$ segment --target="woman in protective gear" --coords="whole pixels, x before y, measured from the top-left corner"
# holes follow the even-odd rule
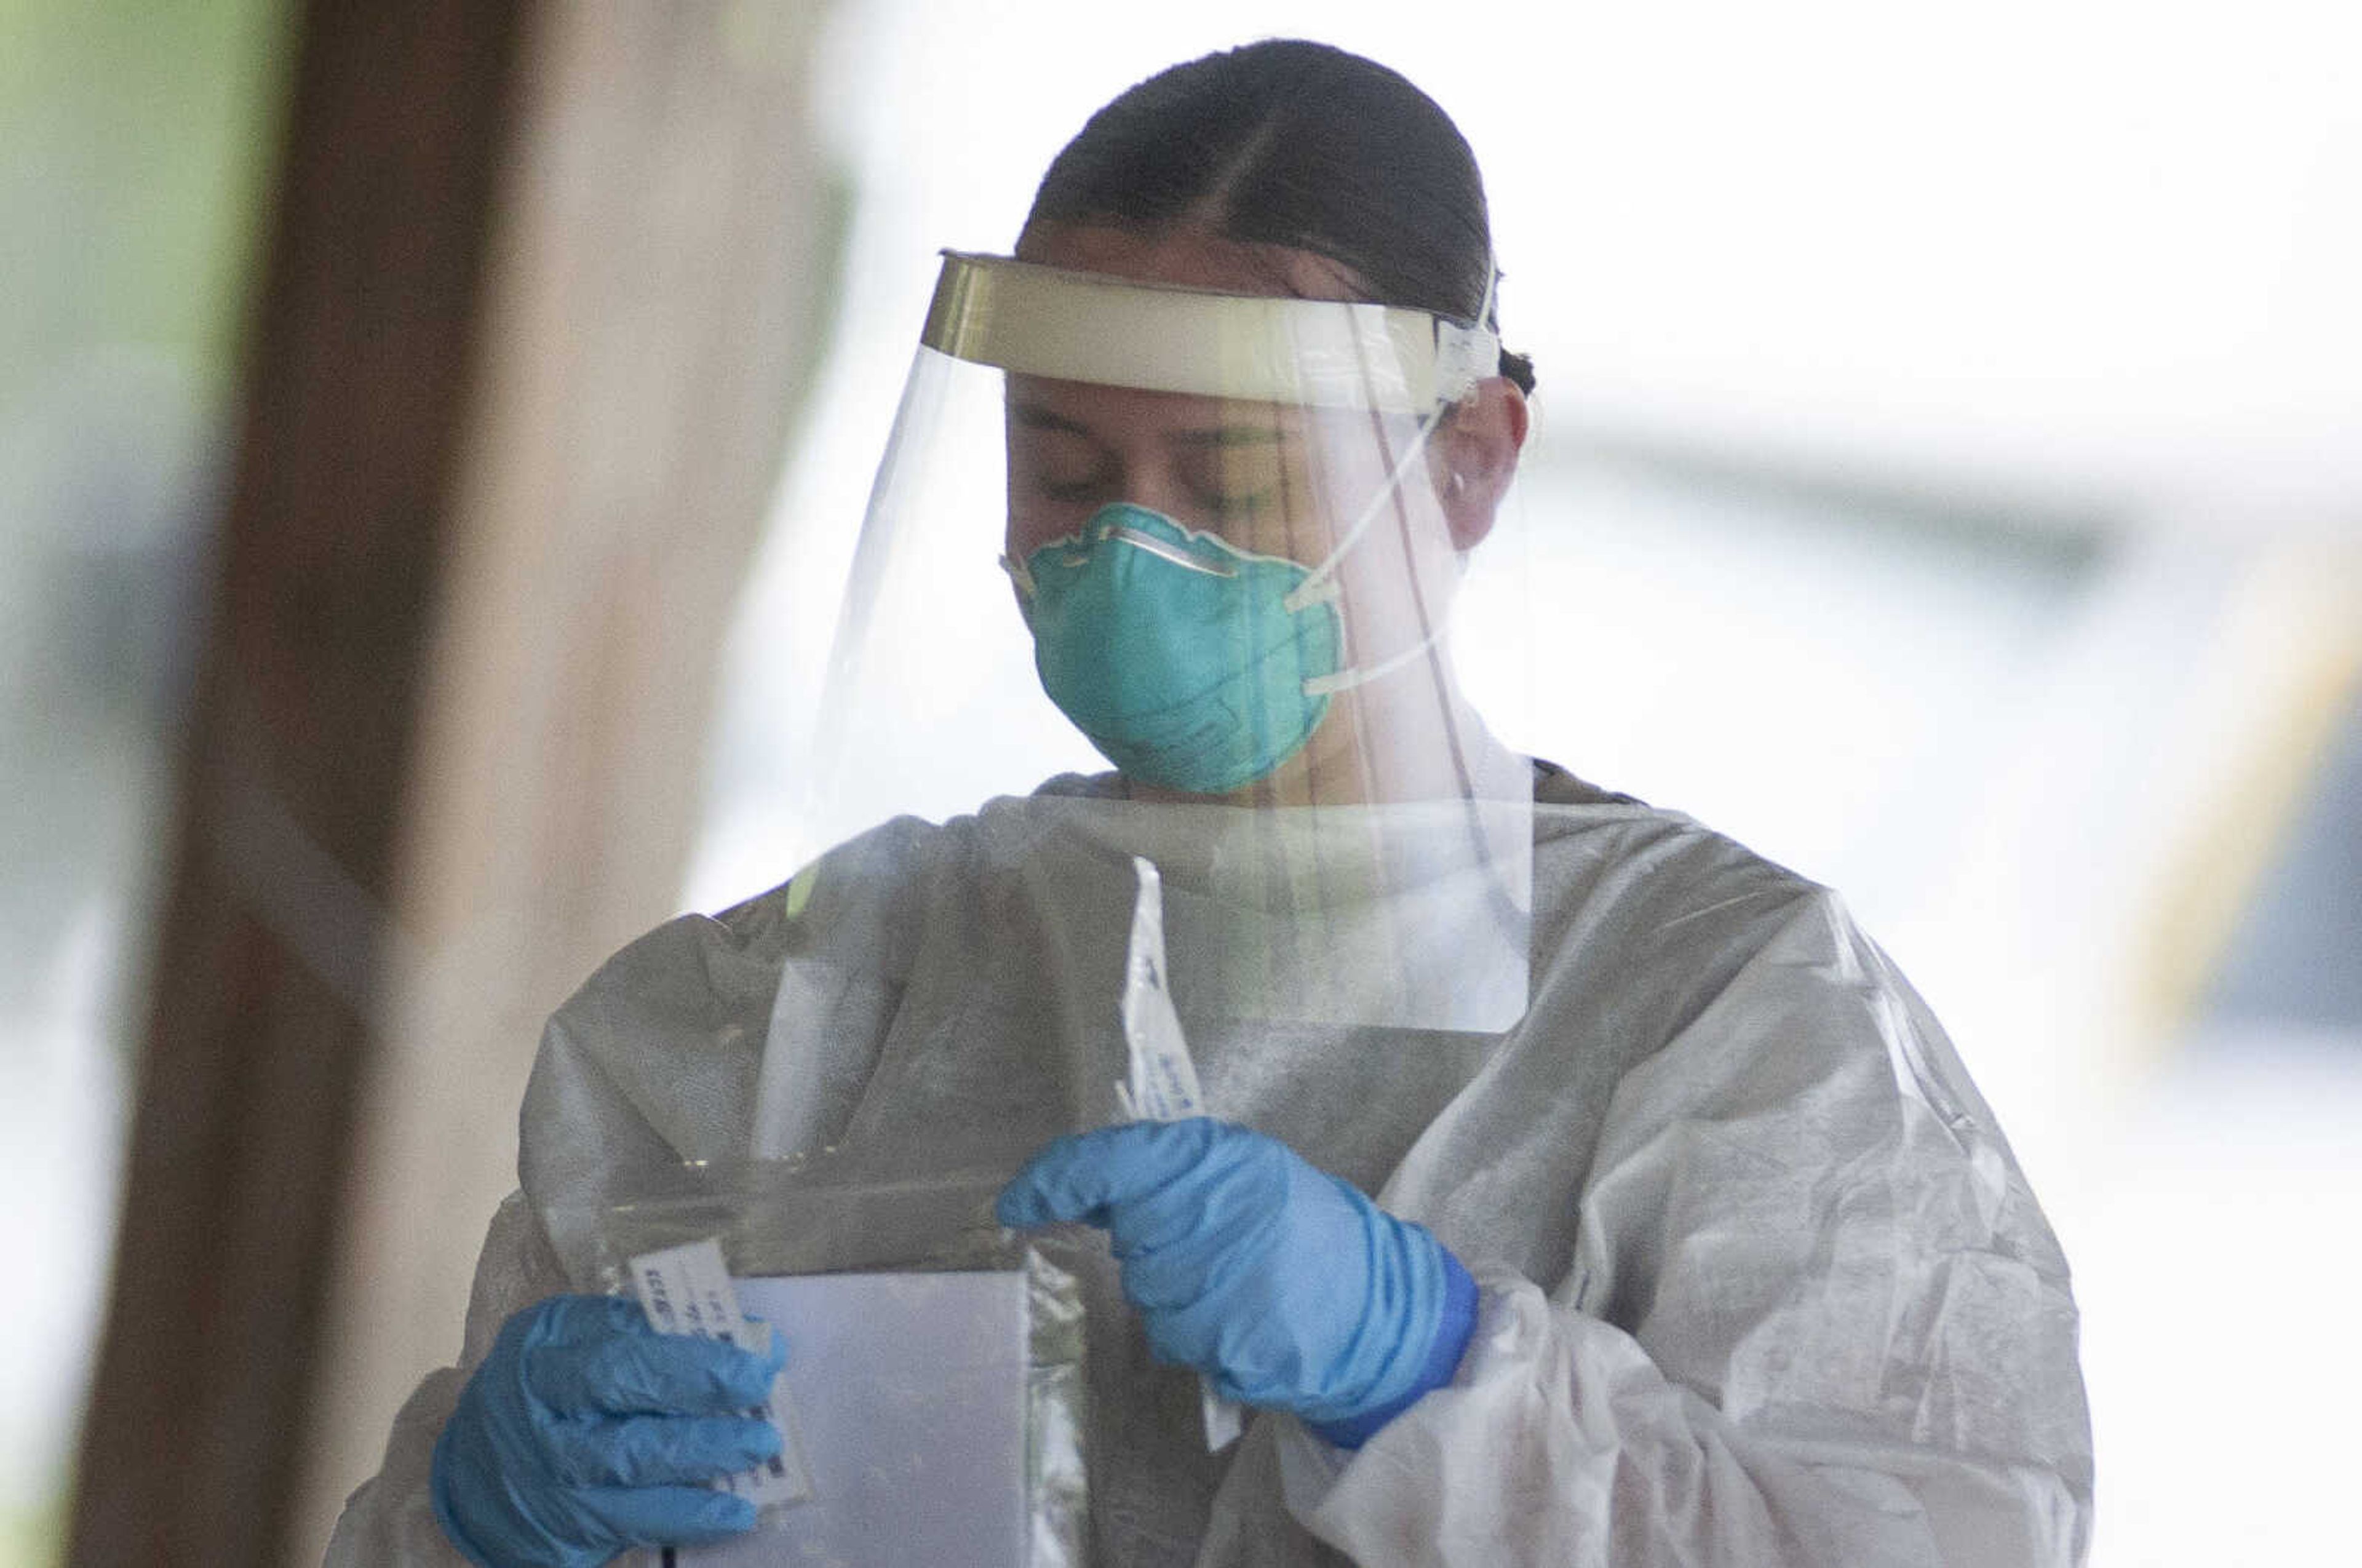
[[[1115,1563],[2072,1563],[2089,1540],[2092,1466],[2066,1264],[2003,1139],[1933,1017],[1832,894],[1684,818],[1594,788],[1495,741],[1462,690],[1447,634],[1469,556],[1492,531],[1525,439],[1532,367],[1499,348],[1489,226],[1474,160],[1446,116],[1401,76],[1326,46],[1275,40],[1179,65],[1128,91],[1093,118],[1048,171],[1012,259],[949,257],[864,539],[833,667],[840,751],[817,757],[868,821],[783,887],[721,915],[675,920],[618,954],[550,1021],[524,1110],[520,1189],[497,1214],[479,1268],[463,1364],[428,1378],[399,1417],[382,1472],[348,1507],[331,1561],[596,1563],[632,1545],[707,1540],[752,1523],[752,1509],[698,1484],[773,1450],[777,1434],[737,1415],[768,1364],[647,1333],[633,1315],[565,1294],[595,1273],[585,1213],[668,1164],[820,1152],[886,1176],[993,1170],[1006,1225],[1081,1220],[1110,1235],[1090,1297],[1091,1526],[1098,1558]],[[1131,855],[1155,861],[1168,892],[1172,988],[1215,1118],[1107,1127]],[[859,751],[890,711],[995,714],[1012,757],[1041,730],[1042,695],[1105,758],[939,822],[881,813],[914,760]],[[1242,1441],[1207,1452],[1198,1382],[1252,1408]],[[980,671],[1004,657],[1031,667],[1004,722]]]

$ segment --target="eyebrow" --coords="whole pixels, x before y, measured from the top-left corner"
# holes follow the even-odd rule
[[[1088,428],[1074,419],[1058,414],[1041,404],[1021,402],[1013,406],[1014,416],[1020,424],[1031,428],[1089,436],[1093,434]]]
[[[1288,438],[1288,434],[1275,426],[1263,426],[1242,425],[1219,426],[1174,433],[1166,438],[1177,445],[1196,449],[1217,448],[1259,445],[1277,445]]]

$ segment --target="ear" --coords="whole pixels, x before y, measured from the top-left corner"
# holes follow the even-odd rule
[[[1435,434],[1432,470],[1454,548],[1464,553],[1483,541],[1494,525],[1497,509],[1510,483],[1529,429],[1529,412],[1522,392],[1505,377],[1492,377],[1482,381],[1445,416]]]

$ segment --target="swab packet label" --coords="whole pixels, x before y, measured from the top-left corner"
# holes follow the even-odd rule
[[[1128,1081],[1115,1086],[1121,1114],[1133,1121],[1174,1121],[1208,1114],[1198,1077],[1167,984],[1161,877],[1152,861],[1135,856],[1133,862],[1138,886],[1130,939],[1121,1019],[1129,1050]],[[1240,1408],[1205,1388],[1201,1390],[1201,1418],[1208,1452],[1220,1452],[1241,1435],[1244,1419]]]
[[[768,1349],[771,1325],[749,1322],[743,1315],[718,1238],[708,1239],[639,1255],[630,1259],[631,1276],[646,1320],[658,1332],[720,1340],[761,1354]],[[782,1452],[756,1469],[719,1477],[713,1485],[751,1501],[759,1508],[803,1502],[812,1492],[789,1404],[784,1369],[774,1380],[769,1399],[745,1413],[776,1425],[782,1433]]]
[[[1121,1015],[1129,1050],[1128,1082],[1118,1086],[1118,1100],[1131,1120],[1173,1121],[1208,1114],[1197,1075],[1167,985],[1160,875],[1151,861],[1134,856],[1138,888],[1129,945],[1126,982]]]

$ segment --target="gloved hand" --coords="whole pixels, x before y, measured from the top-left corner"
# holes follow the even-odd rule
[[[512,1316],[469,1383],[435,1447],[430,1491],[436,1518],[456,1547],[486,1568],[524,1564],[590,1568],[633,1546],[710,1542],[753,1528],[753,1504],[704,1485],[719,1475],[756,1466],[781,1450],[778,1429],[744,1412],[765,1401],[785,1353],[784,1339],[775,1333],[767,1358],[717,1341],[657,1333],[635,1304],[618,1297],[559,1295]]]
[[[1350,1185],[1312,1167],[1280,1142],[1235,1125],[1202,1118],[1169,1122],[1136,1122],[1060,1138],[1044,1146],[999,1196],[1000,1222],[1021,1228],[1078,1220],[1109,1230],[1126,1295],[1143,1315],[1151,1347],[1161,1360],[1197,1367],[1226,1398],[1295,1411],[1331,1442],[1355,1447],[1427,1391],[1448,1383],[1473,1331],[1477,1291],[1465,1268],[1423,1228],[1389,1216]]]

